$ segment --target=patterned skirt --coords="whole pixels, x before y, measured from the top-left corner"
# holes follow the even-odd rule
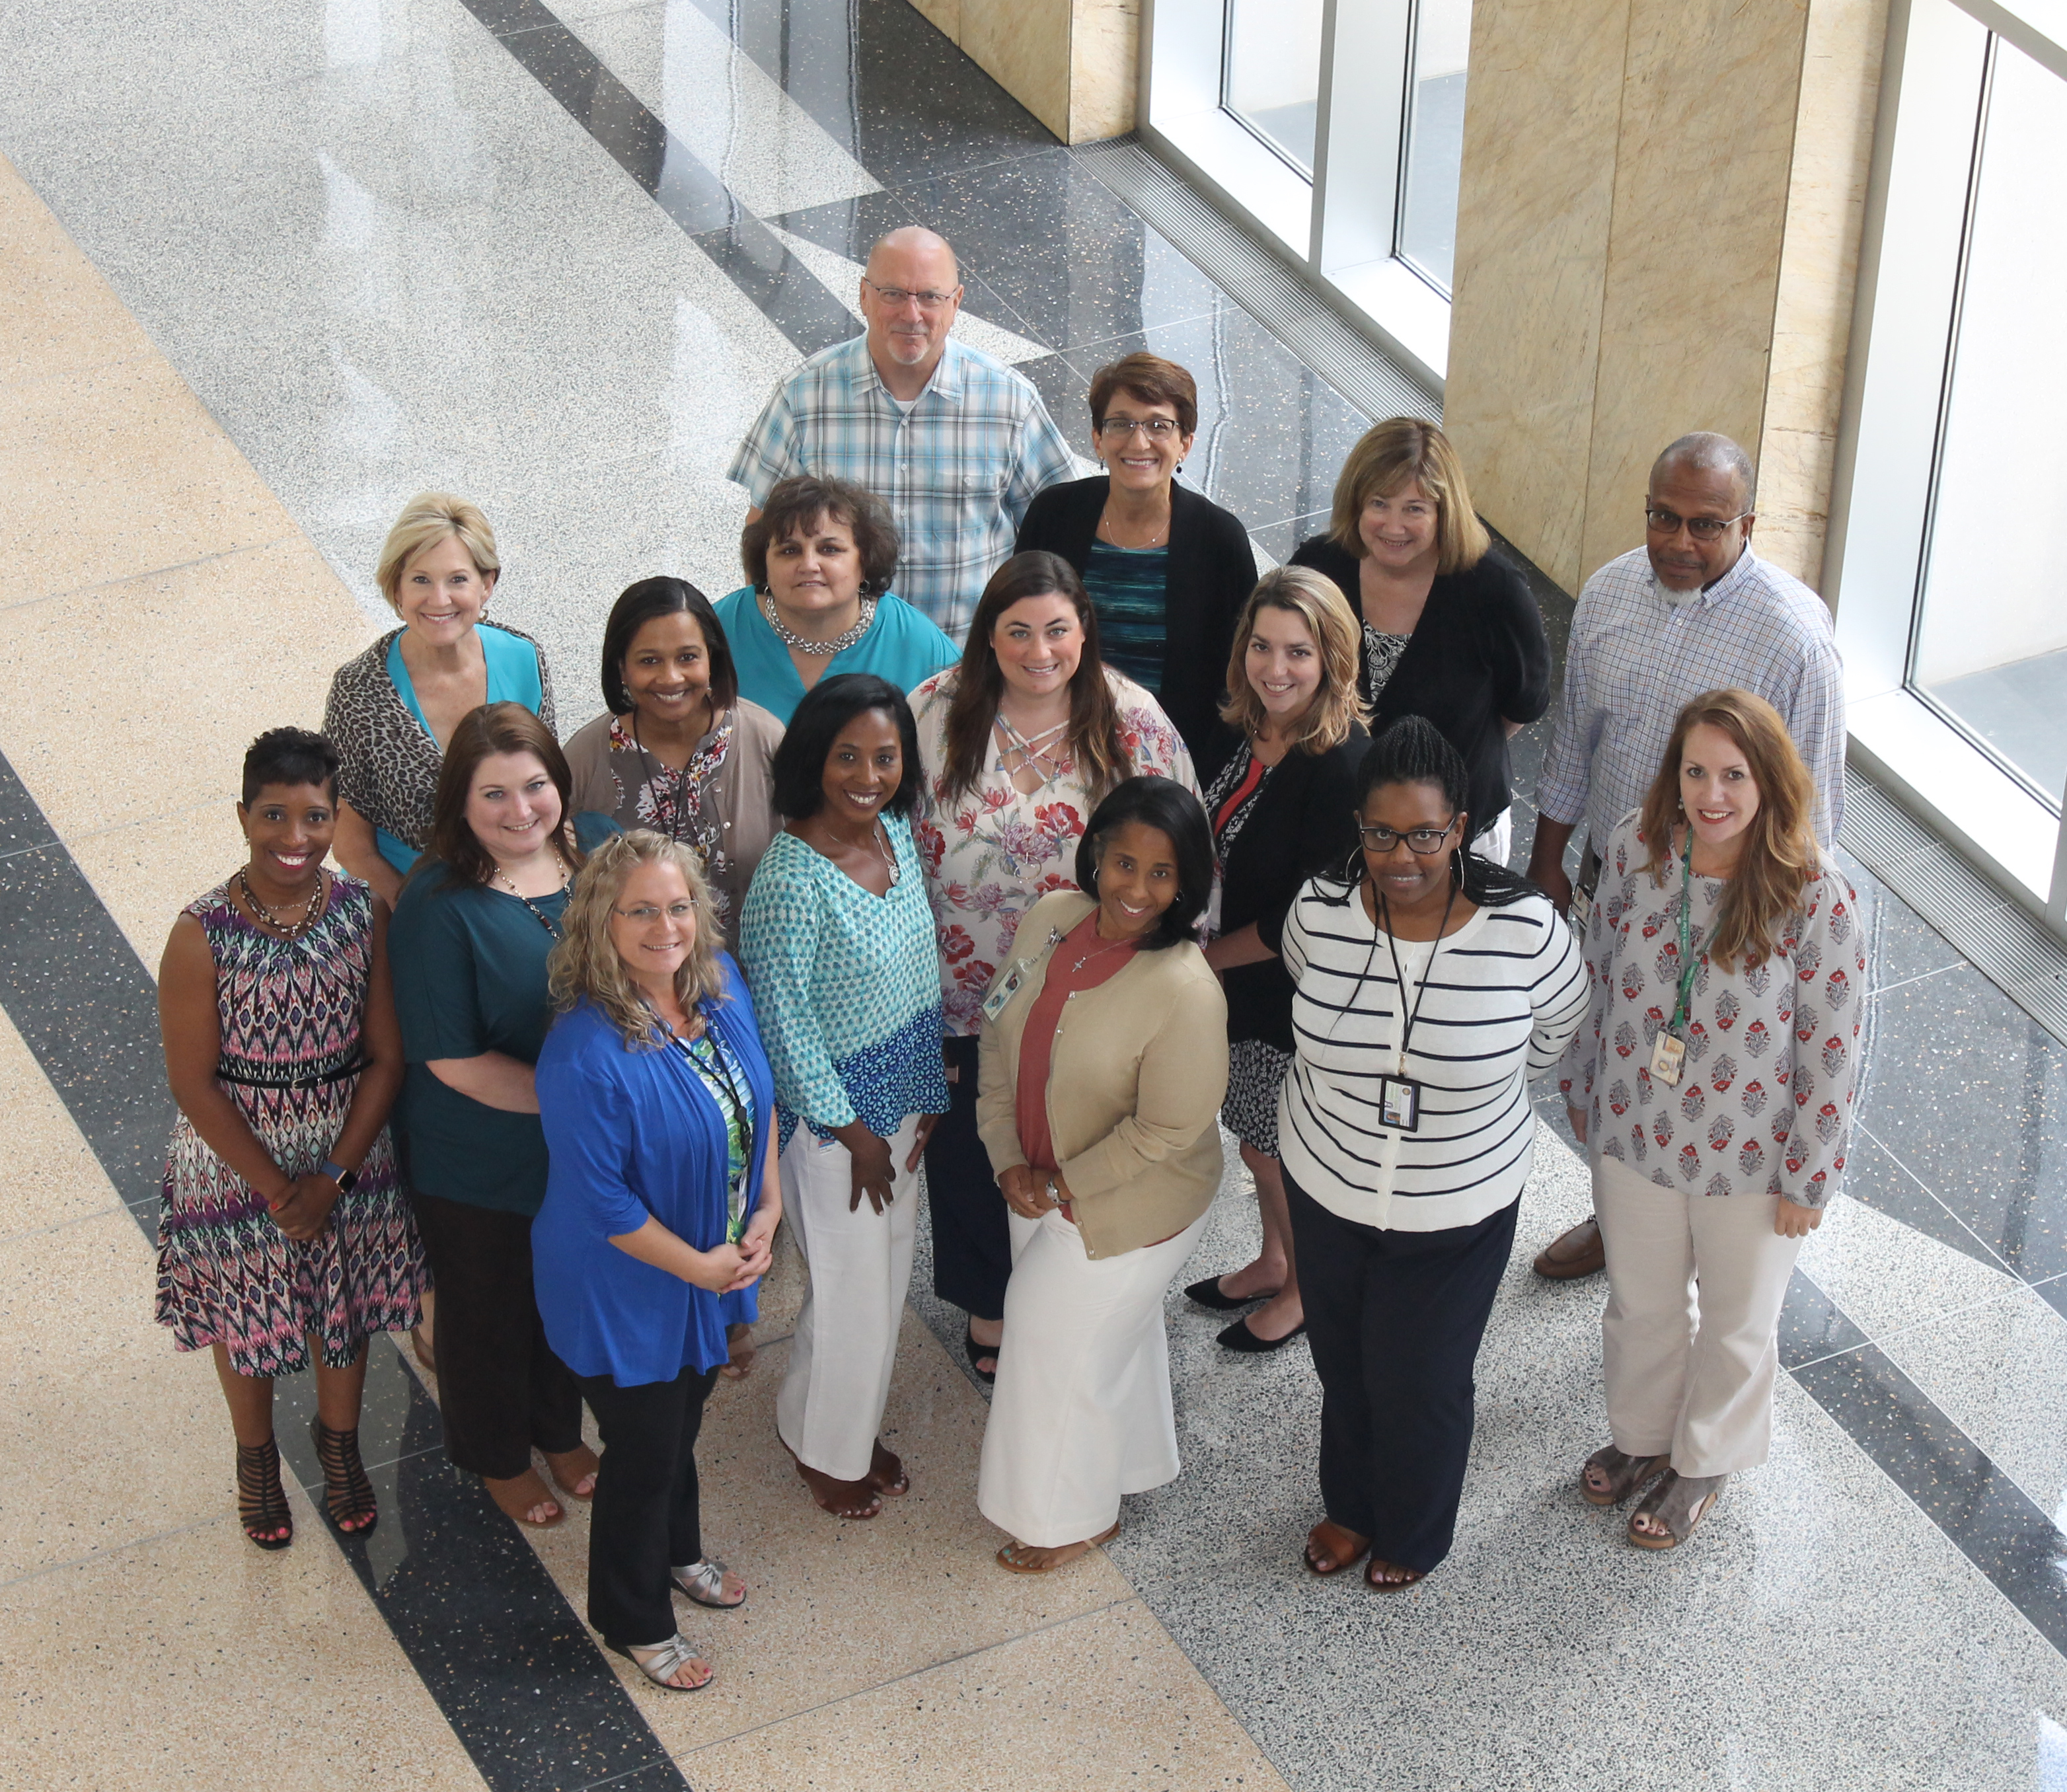
[[[1242,1144],[1271,1159],[1278,1158],[1278,1105],[1280,1091],[1292,1060],[1292,1054],[1256,1038],[1233,1042],[1229,1047],[1229,1079],[1220,1114],[1224,1124]]]
[[[428,1276],[411,1206],[400,1185],[389,1135],[384,1128],[361,1166],[353,1189],[339,1198],[323,1233],[306,1242],[288,1239],[274,1223],[266,1202],[200,1139],[183,1114],[175,1124],[164,1180],[160,1226],[156,1317],[183,1351],[223,1345],[239,1375],[269,1378],[307,1368],[311,1336],[327,1367],[349,1367],[368,1335],[417,1324]],[[319,1170],[340,1132],[358,1079],[351,1078],[310,1089],[224,1084],[258,1139],[289,1175]]]

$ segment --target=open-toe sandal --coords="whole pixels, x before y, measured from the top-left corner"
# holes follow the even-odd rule
[[[1087,1558],[1092,1550],[1114,1540],[1121,1528],[1117,1520],[1104,1533],[1087,1540],[1082,1554],[1062,1561],[1036,1561],[1034,1555],[1047,1553],[1042,1546],[1029,1546],[1013,1541],[995,1552],[998,1565],[1017,1575],[1035,1575],[1048,1573]]]
[[[554,1483],[570,1498],[586,1502],[594,1498],[594,1478],[600,1469],[599,1458],[585,1443],[564,1453],[542,1452]],[[590,1479],[589,1491],[581,1492],[579,1484],[585,1478]]]
[[[911,1482],[900,1459],[877,1440],[873,1445],[871,1467],[865,1478],[880,1495],[900,1498],[910,1492]]]
[[[1370,1540],[1325,1520],[1312,1527],[1302,1550],[1302,1562],[1309,1572],[1322,1578],[1343,1572],[1362,1559],[1371,1548]],[[1315,1558],[1317,1545],[1326,1553],[1329,1565],[1324,1566]],[[1332,1532],[1340,1542],[1334,1544],[1320,1535],[1323,1531]]]
[[[530,1529],[548,1529],[565,1521],[566,1511],[534,1470],[527,1470],[524,1474],[500,1481],[483,1476],[481,1482],[498,1508],[512,1520]],[[553,1508],[550,1517],[535,1521],[529,1516],[532,1510],[542,1506]]]
[[[1720,1497],[1729,1477],[1684,1477],[1669,1469],[1639,1506],[1630,1522],[1626,1535],[1631,1545],[1653,1550],[1671,1549],[1683,1542],[1712,1509]],[[1667,1534],[1658,1537],[1637,1530],[1637,1519],[1651,1517],[1665,1526]]]
[[[376,1496],[359,1452],[357,1428],[348,1430],[332,1430],[318,1417],[311,1421],[311,1436],[324,1476],[326,1511],[334,1527],[348,1535],[363,1535],[374,1529],[379,1518]]]
[[[260,1446],[237,1446],[238,1505],[240,1522],[249,1540],[262,1550],[275,1550],[286,1547],[292,1542],[293,1516],[282,1483],[277,1441],[270,1437]]]
[[[700,1692],[712,1684],[715,1678],[714,1672],[707,1672],[704,1680],[688,1685],[678,1684],[670,1677],[688,1663],[699,1659],[692,1646],[678,1632],[664,1643],[648,1651],[643,1657],[633,1647],[605,1640],[605,1646],[613,1652],[631,1661],[643,1676],[661,1690],[679,1692]]]
[[[669,1571],[674,1585],[688,1599],[700,1606],[715,1610],[732,1610],[745,1603],[746,1595],[742,1591],[737,1598],[729,1599],[724,1596],[724,1578],[728,1571],[724,1563],[707,1558],[686,1566],[672,1566]]]
[[[996,1366],[987,1371],[979,1366],[981,1358],[989,1357],[995,1366],[1001,1346],[980,1344],[971,1327],[966,1329],[964,1346],[971,1368],[979,1380],[987,1386],[994,1384],[997,1373]]]
[[[1579,1483],[1582,1498],[1598,1506],[1616,1506],[1669,1466],[1669,1456],[1632,1457],[1611,1445],[1596,1451],[1584,1464]],[[1594,1488],[1589,1477],[1598,1470],[1608,1483],[1605,1489]]]
[[[1425,1577],[1427,1571],[1408,1569],[1397,1564],[1374,1557],[1366,1565],[1362,1577],[1366,1585],[1375,1592],[1391,1593],[1403,1591],[1417,1583]]]
[[[753,1340],[751,1325],[739,1322],[728,1327],[728,1361],[721,1367],[721,1374],[728,1380],[743,1380],[750,1372],[757,1354],[757,1347]]]

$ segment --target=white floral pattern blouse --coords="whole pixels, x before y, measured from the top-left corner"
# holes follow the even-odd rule
[[[949,668],[918,686],[910,696],[917,724],[924,779],[915,822],[940,942],[944,1022],[950,1036],[973,1036],[981,1030],[982,995],[1010,950],[1021,916],[1042,896],[1075,887],[1074,852],[1095,803],[1070,758],[1054,779],[1030,795],[1019,791],[1003,770],[999,755],[989,752],[977,784],[950,802],[946,793],[945,725],[960,668]],[[1107,667],[1104,670],[1119,709],[1123,740],[1131,757],[1133,774],[1169,777],[1199,794],[1191,755],[1163,710],[1146,689]]]

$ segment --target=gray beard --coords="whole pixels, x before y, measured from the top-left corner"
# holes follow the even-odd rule
[[[1694,602],[1702,595],[1704,587],[1699,584],[1688,590],[1675,590],[1664,584],[1653,568],[1651,580],[1655,594],[1667,604],[1676,607]]]

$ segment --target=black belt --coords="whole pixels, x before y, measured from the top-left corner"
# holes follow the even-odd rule
[[[314,1075],[268,1074],[220,1063],[215,1074],[219,1081],[252,1087],[304,1089],[317,1088],[342,1081],[358,1074],[365,1067],[363,1058],[358,1058],[331,1071]]]

